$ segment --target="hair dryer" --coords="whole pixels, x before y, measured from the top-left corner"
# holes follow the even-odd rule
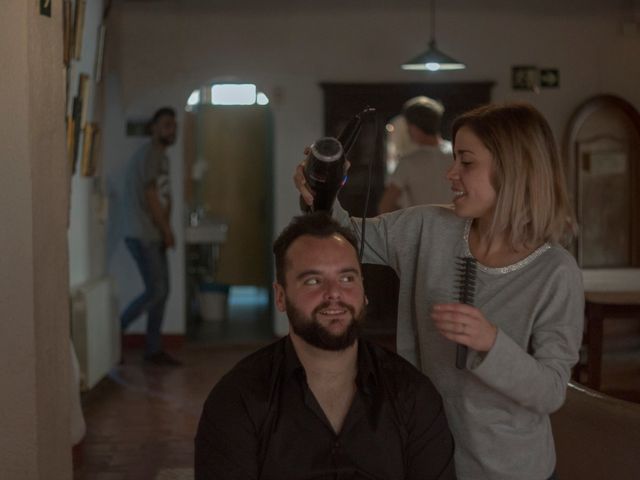
[[[310,188],[314,193],[314,198],[312,210],[301,199],[301,205],[304,211],[325,211],[330,212],[338,192],[346,181],[345,166],[346,158],[360,131],[363,117],[376,113],[375,109],[368,107],[351,119],[337,138],[331,137],[322,137],[312,144],[306,160],[304,171],[305,178]]]

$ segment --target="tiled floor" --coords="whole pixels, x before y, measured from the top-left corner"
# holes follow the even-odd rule
[[[142,350],[128,349],[124,351],[124,363],[112,370],[108,376],[83,398],[83,407],[87,428],[87,434],[81,446],[74,480],[193,480],[193,441],[202,406],[207,395],[218,379],[242,358],[273,340],[268,295],[265,291],[246,288],[232,290],[229,300],[226,321],[190,321],[186,345],[172,353],[185,363],[179,368],[145,366],[141,360]]]
[[[111,374],[83,399],[87,431],[81,450],[80,462],[74,476],[75,480],[175,480],[192,479],[193,439],[204,400],[214,383],[239,360],[263,344],[240,346],[205,346],[189,345],[174,353],[186,364],[180,368],[144,366],[140,360],[141,351],[126,351],[124,364],[112,370]]]
[[[75,480],[193,480],[193,439],[203,402],[214,383],[240,359],[270,341],[266,339],[249,344],[235,345],[223,342],[191,342],[174,353],[186,364],[180,368],[145,367],[141,361],[141,351],[126,350],[124,364],[114,369],[111,374],[83,399],[83,404],[87,428],[79,465],[74,476]],[[640,352],[636,351],[606,354],[603,363],[603,389],[609,393],[618,394],[627,399],[640,402]]]
[[[193,310],[187,325],[187,340],[191,343],[202,345],[222,345],[239,344],[261,340],[269,340],[273,335],[271,312],[272,307],[269,302],[269,292],[266,288],[250,287],[231,287],[226,308],[226,321],[216,321],[204,320],[198,311],[197,305]]]

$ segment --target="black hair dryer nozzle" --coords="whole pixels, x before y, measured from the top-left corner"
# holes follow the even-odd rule
[[[376,112],[374,108],[366,108],[351,119],[337,138],[331,137],[322,137],[311,145],[305,164],[304,173],[307,184],[314,193],[314,200],[312,210],[301,200],[301,206],[304,211],[323,211],[330,212],[338,192],[346,181],[345,163],[346,157],[358,136],[360,130],[363,117]]]
[[[310,148],[310,152],[307,157],[304,172],[306,181],[308,185],[314,193],[313,211],[330,211],[332,207],[339,189],[342,187],[345,175],[344,167],[345,163],[344,151],[342,145],[336,138],[330,137],[323,137],[312,144]]]

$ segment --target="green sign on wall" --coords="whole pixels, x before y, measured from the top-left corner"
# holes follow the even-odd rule
[[[51,17],[51,6],[52,0],[39,0],[40,12],[40,14],[44,16]]]

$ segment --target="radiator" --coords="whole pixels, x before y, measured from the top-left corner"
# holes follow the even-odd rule
[[[119,328],[114,309],[111,278],[106,276],[79,286],[71,290],[71,334],[79,362],[81,375],[81,390],[88,390],[98,383],[119,361],[120,355]]]

